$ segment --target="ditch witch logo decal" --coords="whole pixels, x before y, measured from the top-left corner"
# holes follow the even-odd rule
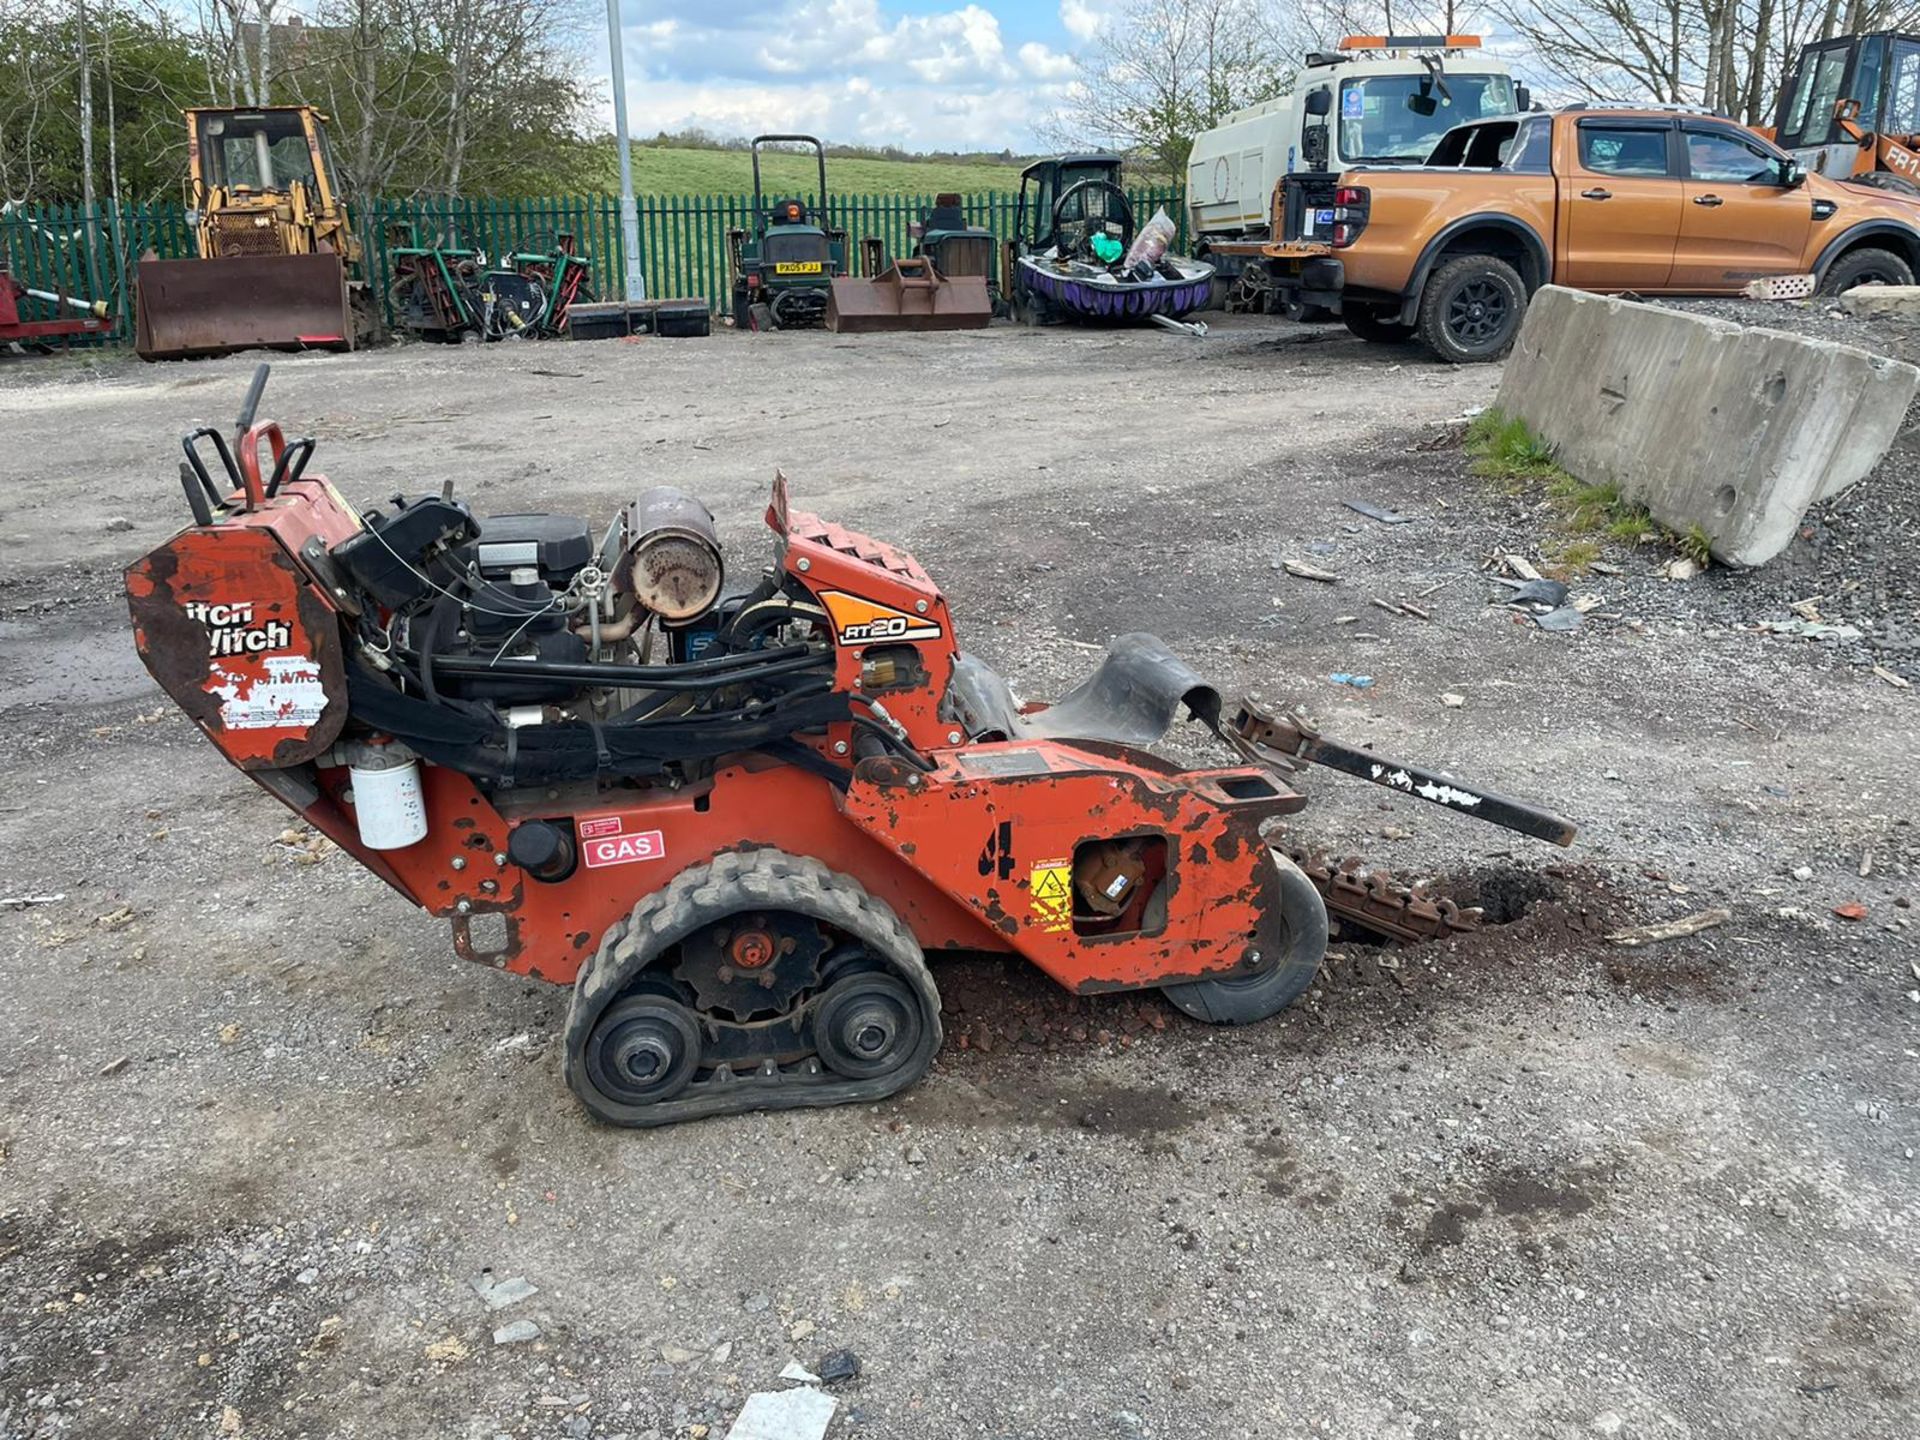
[[[937,639],[943,634],[938,622],[881,603],[838,591],[826,591],[819,595],[833,622],[838,641],[842,644],[856,644],[883,641]]]

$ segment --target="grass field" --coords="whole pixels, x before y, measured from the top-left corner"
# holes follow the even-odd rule
[[[827,166],[829,191],[845,194],[931,194],[948,189],[970,194],[994,191],[1017,192],[1021,166],[962,162],[916,162],[828,157]],[[632,152],[636,193],[678,195],[743,194],[751,191],[751,163],[746,151],[657,148],[635,145]],[[817,169],[812,156],[770,151],[763,156],[763,186],[770,191],[811,193],[817,186]],[[617,161],[609,153],[607,189],[617,190]]]

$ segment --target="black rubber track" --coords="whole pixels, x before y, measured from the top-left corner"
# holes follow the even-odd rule
[[[592,1114],[612,1125],[650,1127],[715,1115],[875,1101],[906,1088],[924,1075],[942,1042],[938,994],[920,946],[898,917],[854,880],[816,861],[769,848],[728,853],[679,874],[666,887],[643,898],[629,916],[610,925],[597,951],[577,978],[565,1032],[564,1066],[568,1085]],[[641,1107],[606,1098],[588,1079],[583,1057],[588,1038],[601,1015],[653,962],[695,931],[743,910],[792,910],[824,923],[860,942],[874,959],[899,976],[919,1000],[924,1033],[909,1060],[889,1074],[862,1081],[841,1077],[815,1062],[738,1074],[717,1070],[666,1102]]]

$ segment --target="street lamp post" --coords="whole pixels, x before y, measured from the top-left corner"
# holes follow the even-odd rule
[[[646,299],[635,192],[633,184],[628,127],[621,15],[621,0],[607,0],[612,90],[621,189],[620,209],[625,265],[625,299],[631,303]]]

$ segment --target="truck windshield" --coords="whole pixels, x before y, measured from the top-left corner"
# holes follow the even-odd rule
[[[1508,75],[1445,74],[1444,90],[1424,75],[1388,75],[1346,80],[1340,85],[1338,143],[1339,161],[1349,164],[1418,164],[1425,160],[1444,133],[1456,124],[1514,112],[1513,83]]]

